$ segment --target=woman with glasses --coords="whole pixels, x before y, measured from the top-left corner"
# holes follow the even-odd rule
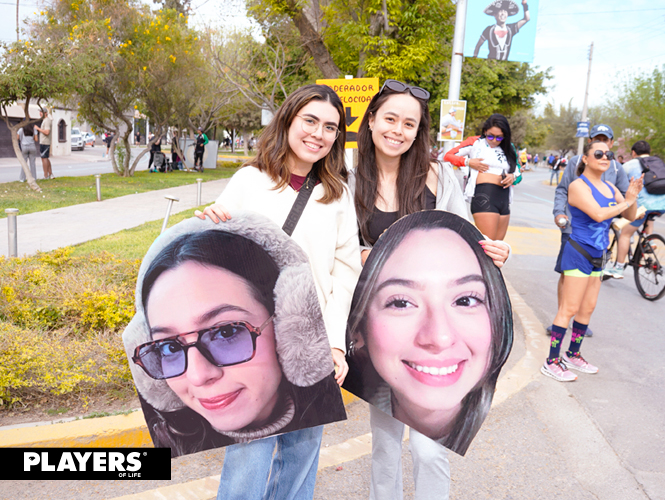
[[[512,187],[519,175],[519,168],[516,151],[511,142],[511,131],[508,121],[503,115],[493,114],[485,121],[480,137],[470,137],[444,155],[444,160],[458,167],[471,167],[470,173],[464,193],[467,199],[471,199],[471,211],[475,224],[482,233],[492,240],[503,240],[506,234],[510,218],[510,206],[512,195]]]
[[[173,457],[344,419],[343,403],[333,376],[333,367],[324,326],[307,258],[302,251],[285,233],[266,218],[252,213],[237,213],[232,222],[222,225],[193,218],[176,226],[156,240],[143,261],[137,282],[137,316],[123,334],[137,387],[153,442],[159,447],[170,447]]]
[[[609,168],[614,156],[606,143],[592,139],[584,148],[577,172],[579,178],[571,183],[568,190],[568,201],[572,217],[571,223],[572,233],[562,253],[561,268],[565,277],[558,311],[553,323],[549,356],[541,369],[542,373],[558,381],[567,382],[576,380],[577,376],[568,370],[572,369],[584,373],[595,374],[599,369],[585,360],[580,353],[580,347],[596,304],[600,288],[604,253],[609,244],[609,228],[613,218],[620,215],[631,221],[635,219],[637,208],[636,200],[642,185],[642,178],[631,180],[625,198],[615,186],[601,179],[602,174]],[[569,350],[560,355],[560,349],[569,324],[574,317]]]
[[[403,216],[424,210],[445,210],[467,218],[467,210],[460,187],[449,167],[431,160],[429,149],[430,118],[428,105],[429,91],[394,80],[387,80],[379,92],[370,102],[359,129],[358,138],[358,164],[348,180],[353,192],[360,233],[363,261],[369,256],[372,247],[386,229]],[[401,450],[404,424],[370,405],[370,422],[372,430],[372,477],[370,485],[370,499],[402,499],[401,462]],[[450,477],[448,457],[445,449],[413,429],[410,434],[410,447],[413,457],[417,499],[447,499]],[[509,247],[505,244],[484,240],[479,242],[497,265],[501,267],[507,258]]]
[[[336,368],[336,380],[341,385],[348,371],[345,355],[345,329],[353,291],[361,269],[357,227],[352,198],[345,183],[347,176],[343,161],[344,147],[346,135],[343,104],[335,92],[327,86],[307,85],[289,95],[259,139],[256,156],[235,174],[215,203],[197,214],[200,218],[210,217],[216,223],[231,220],[235,210],[246,210],[261,213],[282,227],[292,209],[301,189],[313,189],[311,194],[291,235],[308,256]],[[322,426],[227,448],[220,484],[218,499],[259,499],[273,495],[277,498],[312,499],[322,433]]]

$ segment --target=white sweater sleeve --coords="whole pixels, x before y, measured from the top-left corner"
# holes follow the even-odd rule
[[[342,209],[338,215],[337,242],[333,268],[331,274],[333,282],[331,294],[328,298],[323,314],[331,346],[346,352],[346,327],[352,298],[361,270],[360,250],[356,217],[353,200],[346,188],[341,201]]]
[[[247,185],[252,172],[247,170],[255,167],[243,167],[233,175],[224,189],[215,202],[222,205],[228,210],[239,210],[243,209],[243,201],[250,186]]]

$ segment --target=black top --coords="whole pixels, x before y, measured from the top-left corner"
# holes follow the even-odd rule
[[[369,222],[369,241],[372,246],[383,232],[395,222],[398,220],[398,212],[385,212],[380,210],[376,207],[375,207],[371,218]],[[425,210],[434,210],[436,207],[436,195],[426,186],[425,193],[426,197]],[[363,239],[360,235],[360,242],[361,246],[369,246]]]

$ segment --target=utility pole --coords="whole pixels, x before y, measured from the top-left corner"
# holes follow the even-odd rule
[[[17,42],[19,42],[19,0],[17,0],[16,5],[16,26]]]
[[[584,100],[582,117],[582,121],[587,121],[588,104],[588,100],[590,79],[591,69],[593,50],[593,41],[590,46],[589,53],[589,61],[587,78],[585,96]],[[584,143],[584,138],[580,136],[578,143],[578,148],[577,155],[580,156],[582,155]]]
[[[457,0],[456,16],[451,65],[450,73],[449,90],[448,99],[453,100],[459,100],[460,94],[462,66],[464,57],[463,55],[466,19],[467,7],[467,0]],[[444,153],[453,148],[455,143],[454,141],[444,141]]]

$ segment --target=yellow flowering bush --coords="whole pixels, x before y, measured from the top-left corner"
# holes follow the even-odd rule
[[[134,288],[140,260],[125,260],[106,252],[84,256],[72,256],[72,248],[62,248],[55,251],[17,259],[0,258],[0,405],[10,405],[20,401],[24,404],[35,396],[56,397],[73,393],[82,393],[112,387],[130,391],[133,385],[120,334],[134,314]]]

